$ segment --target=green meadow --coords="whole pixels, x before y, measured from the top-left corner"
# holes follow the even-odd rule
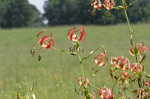
[[[51,32],[52,32],[55,39],[56,43],[55,47],[61,49],[67,49],[72,46],[70,41],[66,39],[68,29],[73,26],[56,26],[58,27],[36,28],[31,28],[9,29],[0,29],[0,99],[16,99],[17,91],[23,95],[28,93],[30,88],[34,87],[33,91],[38,99],[81,99],[74,91],[76,80],[77,77],[81,74],[80,71],[79,61],[78,61],[77,57],[58,52],[53,49],[44,50],[41,52],[42,60],[40,61],[37,60],[37,57],[32,57],[30,54],[30,50],[32,46],[36,41],[36,36],[35,38],[36,33],[44,29],[46,29]],[[83,49],[85,54],[94,49],[98,47],[103,46],[108,50],[109,56],[129,56],[128,50],[130,46],[129,41],[128,29],[127,25],[116,25],[112,26],[86,26],[87,35],[85,40],[80,43]],[[84,63],[85,73],[90,79],[91,77],[92,82],[96,82],[96,86],[101,87],[106,86],[111,87],[113,82],[110,82],[110,78],[105,70],[110,66],[108,65],[103,68],[99,68],[100,70],[97,75],[93,77],[93,72],[92,68],[97,67],[93,62],[93,56]],[[138,24],[134,25],[136,41],[143,42],[150,47],[150,24]],[[145,69],[147,73],[150,73],[150,52],[148,52],[147,57],[145,61]]]

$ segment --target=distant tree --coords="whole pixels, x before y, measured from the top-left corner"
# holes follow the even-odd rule
[[[58,0],[54,1],[56,0],[50,0],[46,1],[44,6],[45,12],[44,17],[46,17],[48,21],[49,26],[50,24],[53,25],[57,25],[58,23],[60,24],[62,23],[59,23],[61,15],[62,13],[61,14],[62,9],[59,8],[61,8],[60,5],[60,1]]]
[[[125,21],[124,12],[119,10],[115,10],[108,11],[104,9],[102,9],[99,11],[93,11],[93,10],[90,6],[90,4],[91,0],[47,0],[45,3],[44,8],[45,12],[43,16],[44,16],[44,18],[48,20],[48,25],[55,25],[74,24],[101,24],[105,25],[110,24],[124,23]],[[128,12],[131,22],[135,23],[138,22],[146,22],[150,21],[150,10],[149,12],[150,6],[150,0],[128,0],[126,1],[133,2],[129,4],[130,10],[128,10]],[[115,0],[116,4],[116,5],[120,5],[122,1],[123,0]]]
[[[38,10],[33,6],[34,5],[29,4],[28,0],[0,0],[0,27],[4,28],[19,27],[30,26],[38,22],[39,22],[40,19]]]
[[[130,20],[132,20],[130,21],[134,23],[141,22],[150,22],[150,0],[137,0],[137,2],[136,2],[131,6],[130,10],[128,10]]]
[[[44,18],[48,20],[48,25],[56,25],[73,24],[114,24],[115,22],[115,15],[111,12],[107,12],[103,10],[99,11],[96,11],[94,15],[92,12],[92,7],[90,7],[90,4],[91,0],[49,0],[45,2],[44,8],[45,12],[43,16],[44,16]]]
[[[45,2],[44,8],[45,12],[43,16],[48,20],[48,24],[51,25],[58,25],[65,24],[69,23],[69,19],[66,18],[68,18],[67,15],[69,15],[70,12],[68,11],[70,8],[68,3],[70,3],[65,0],[49,0]]]

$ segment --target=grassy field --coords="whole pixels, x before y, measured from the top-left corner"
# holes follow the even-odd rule
[[[59,48],[66,49],[71,46],[71,42],[66,39],[67,30],[72,26],[59,26],[61,27],[38,28],[31,28],[13,29],[5,30],[1,29],[0,32],[0,99],[16,99],[16,95],[17,91],[24,93],[28,89],[34,84],[35,86],[34,91],[38,99],[81,99],[74,92],[74,85],[75,79],[80,73],[80,69],[79,64],[76,57],[71,56],[60,53],[53,50],[49,50],[42,53],[43,58],[40,62],[35,58],[31,57],[30,53],[29,53],[32,45],[35,40],[35,33],[43,29],[47,29],[52,32],[55,38],[56,42],[56,47]],[[86,30],[88,34],[85,40],[81,44],[87,51],[103,45],[105,46],[111,56],[128,56],[129,41],[128,40],[128,29],[126,25],[117,25],[115,26],[86,26]],[[150,46],[150,24],[143,24],[141,25],[136,25],[134,26],[136,33],[136,40],[145,42],[146,45]],[[105,85],[111,87],[111,83],[109,82],[109,78],[107,77],[105,72],[101,73],[100,71],[96,77],[97,86],[101,87]],[[86,70],[86,75],[92,78],[91,75],[91,68],[95,66],[94,64],[90,64],[94,61],[90,60],[85,66]],[[150,67],[149,63],[150,57],[150,51],[145,62],[147,72],[150,73]]]

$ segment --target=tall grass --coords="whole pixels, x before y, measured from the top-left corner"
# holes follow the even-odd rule
[[[38,28],[28,28],[4,30],[2,28],[0,31],[0,99],[15,99],[17,91],[21,91],[23,95],[27,91],[34,85],[35,86],[34,91],[38,99],[80,99],[74,92],[74,86],[75,78],[80,74],[79,72],[80,68],[78,63],[73,60],[78,60],[74,57],[67,55],[57,52],[53,50],[46,51],[42,53],[43,59],[39,62],[36,57],[32,58],[29,52],[32,45],[35,40],[35,33],[44,29],[48,29],[48,31],[53,32],[53,36],[55,37],[56,43],[56,47],[61,48],[68,48],[71,46],[70,42],[66,40],[67,30],[72,26],[58,26],[60,27]],[[93,49],[99,46],[104,45],[108,51],[110,56],[112,55],[115,56],[123,55],[124,56],[129,55],[127,51],[129,47],[128,36],[128,30],[126,25],[117,25],[115,26],[86,26],[86,30],[88,34],[86,40],[82,41],[82,45],[85,49],[85,54],[89,50]],[[144,41],[146,45],[150,46],[150,35],[149,24],[135,25],[136,35],[137,39]],[[106,74],[99,72],[96,78],[97,86],[102,86],[106,85],[111,86],[111,84],[108,80],[110,78],[104,78]],[[87,64],[86,62],[86,74],[92,78],[92,73],[90,72],[92,67],[96,65],[92,64],[92,57]],[[150,73],[149,58],[150,60],[150,51],[147,56],[146,65],[146,71]],[[106,83],[100,80],[105,79]]]

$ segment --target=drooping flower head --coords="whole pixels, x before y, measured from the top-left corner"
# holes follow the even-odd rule
[[[119,56],[117,57],[112,57],[111,60],[112,67],[119,68],[123,70],[125,70],[129,68],[127,67],[129,63],[129,59],[127,58],[122,57],[124,56]]]
[[[110,10],[114,8],[115,4],[114,0],[103,0],[103,4],[100,0],[94,0],[91,4],[92,7],[96,9],[100,9],[104,8],[108,10]]]
[[[67,37],[67,39],[72,41],[75,42],[80,42],[81,41],[85,38],[86,34],[85,29],[82,25],[80,28],[80,29],[75,28],[75,27],[70,29],[68,32]]]
[[[112,67],[111,68],[111,76],[115,78],[120,78],[120,77],[125,80],[126,79],[128,79],[132,76],[127,72],[129,69],[129,59],[127,58],[122,57],[124,56],[119,56],[117,57],[112,57],[111,60]],[[116,73],[119,73],[119,75],[116,75]],[[119,69],[119,71],[115,71],[118,70]]]
[[[106,63],[106,56],[107,56],[106,52],[102,52],[104,53],[101,53],[95,56],[94,59],[94,63],[99,66],[100,66],[100,67],[105,65]]]
[[[114,9],[112,8],[116,5],[115,4],[114,0],[104,0],[104,7],[108,10]]]
[[[136,73],[142,72],[143,70],[143,65],[141,64],[135,63],[131,63],[133,64],[129,64],[129,70],[130,68],[131,72]]]
[[[133,49],[133,47],[129,49],[129,52],[131,56],[135,56],[136,54],[141,55],[143,53],[148,51],[149,49],[149,47],[145,46],[144,43],[137,43],[135,47]]]
[[[53,45],[54,47],[55,42],[53,38],[51,38],[53,37],[49,35],[45,35],[41,37],[40,37],[38,41],[41,47],[43,48],[47,48],[48,49],[52,48]]]
[[[104,7],[100,0],[94,0],[91,4],[92,7],[96,9],[100,9]]]
[[[112,89],[106,88],[100,88],[99,91],[99,95],[101,98],[102,99],[113,99],[113,94],[111,90]]]
[[[43,34],[48,30],[42,30],[44,31],[37,32],[36,35],[37,40],[36,41],[33,45],[31,50],[30,51],[30,52],[32,56],[38,55],[37,56],[39,62],[42,58],[39,52],[42,50],[44,49],[42,48],[46,49],[50,49],[55,45],[55,41],[52,36],[52,34],[48,35],[49,34]]]

